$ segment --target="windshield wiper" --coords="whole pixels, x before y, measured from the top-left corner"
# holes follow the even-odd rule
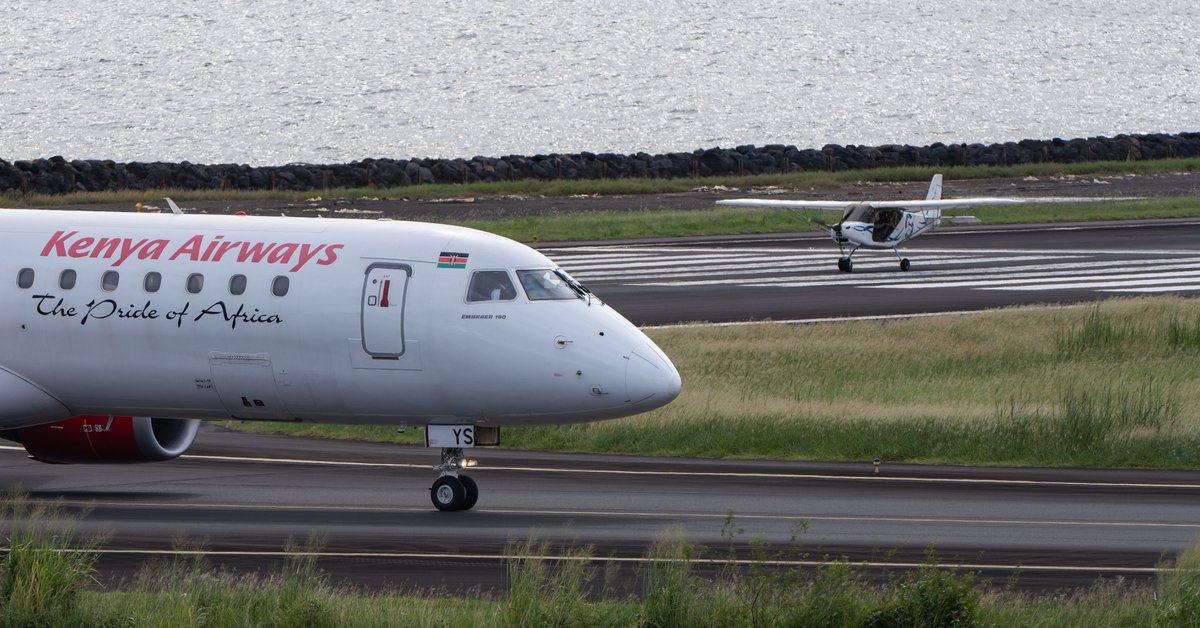
[[[554,273],[576,293],[579,298],[586,300],[590,307],[593,293],[579,282],[568,275],[560,269],[554,269]]]

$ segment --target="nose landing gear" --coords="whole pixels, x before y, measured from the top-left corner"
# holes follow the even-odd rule
[[[432,503],[440,511],[470,510],[476,503],[479,495],[478,487],[474,480],[468,476],[457,473],[458,469],[469,466],[463,454],[463,448],[441,448],[442,463],[434,467],[434,471],[439,471],[442,475],[434,483],[430,490]]]

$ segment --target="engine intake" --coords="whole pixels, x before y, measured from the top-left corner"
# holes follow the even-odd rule
[[[42,462],[59,464],[156,462],[174,459],[183,454],[193,443],[199,428],[200,420],[131,416],[79,415],[66,420],[13,430],[7,435],[24,446],[31,458]]]

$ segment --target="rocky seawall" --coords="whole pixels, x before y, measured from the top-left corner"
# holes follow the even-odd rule
[[[828,145],[818,150],[779,145],[715,148],[664,154],[560,154],[452,159],[367,159],[347,164],[327,165],[297,164],[257,167],[234,164],[199,165],[190,163],[141,162],[119,163],[107,160],[66,160],[60,157],[9,162],[0,159],[0,191],[53,194],[86,191],[159,188],[257,190],[265,189],[308,190],[348,187],[389,187],[428,183],[459,183],[529,179],[668,178],[788,173],[798,171],[830,171],[898,166],[1006,165],[1048,162],[1062,163],[1200,157],[1200,132],[1021,141],[991,144],[957,144],[858,146]]]

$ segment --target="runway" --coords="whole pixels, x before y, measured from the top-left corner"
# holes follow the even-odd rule
[[[826,235],[815,233],[772,236],[730,236],[654,242],[545,247],[541,250],[638,325],[765,320],[797,320],[980,310],[1019,304],[1070,303],[1130,295],[1200,293],[1200,219],[944,228],[915,240],[902,253],[913,261],[910,272],[900,272],[896,254],[890,251],[859,251],[852,274],[837,271],[838,248]]]
[[[696,568],[713,572],[722,566],[731,544],[744,557],[753,536],[782,550],[798,534],[798,550],[777,555],[782,565],[810,567],[832,557],[847,556],[875,575],[920,564],[928,547],[935,547],[943,561],[1007,584],[1015,572],[1018,585],[1031,590],[1083,585],[1102,577],[1151,580],[1157,561],[1184,548],[1200,531],[1200,473],[1181,472],[967,468],[885,464],[877,477],[868,462],[843,464],[679,459],[488,450],[475,450],[481,466],[472,473],[482,489],[479,504],[471,512],[437,513],[428,502],[434,454],[423,448],[252,435],[206,425],[193,451],[176,461],[151,465],[67,466],[36,464],[12,446],[0,449],[3,489],[23,488],[39,499],[61,499],[72,508],[90,507],[84,530],[111,532],[99,569],[105,582],[129,579],[146,560],[201,543],[213,563],[247,571],[278,565],[287,539],[322,538],[320,566],[336,582],[400,589],[499,590],[506,586],[502,557],[509,541],[535,535],[558,546],[593,546],[593,556],[620,562],[621,585],[635,592],[647,545],[670,528],[681,530],[689,541],[706,547]],[[743,532],[731,539],[722,532],[730,512]]]
[[[945,561],[1004,585],[1015,576],[1019,587],[1038,590],[1089,584],[1102,577],[1152,581],[1156,564],[1200,536],[1200,472],[980,468],[886,464],[877,477],[867,461],[845,464],[677,459],[476,449],[481,499],[473,512],[439,513],[428,502],[436,452],[422,448],[249,435],[206,425],[191,452],[177,461],[149,465],[101,466],[43,465],[27,460],[22,449],[0,446],[0,488],[29,490],[36,499],[62,499],[71,509],[88,510],[85,530],[112,532],[98,567],[106,583],[130,578],[148,559],[201,543],[213,563],[241,570],[267,569],[280,562],[287,539],[323,538],[319,563],[334,581],[377,587],[464,592],[505,588],[503,556],[509,541],[535,535],[561,545],[592,546],[594,556],[620,563],[621,587],[636,592],[643,558],[654,539],[673,527],[706,548],[696,568],[716,572],[731,547],[744,558],[754,536],[772,545],[785,566],[811,567],[830,557],[846,556],[875,575],[918,565],[931,545]],[[797,320],[964,311],[1026,303],[1069,303],[1137,294],[1200,293],[1200,220],[947,229],[921,238],[907,252],[914,270],[901,274],[892,253],[857,256],[853,275],[836,271],[836,246],[818,234],[734,237],[544,247],[544,251],[636,324],[665,325],[691,321]],[[729,513],[744,532],[731,539],[722,533]],[[797,533],[800,548],[782,552]]]

